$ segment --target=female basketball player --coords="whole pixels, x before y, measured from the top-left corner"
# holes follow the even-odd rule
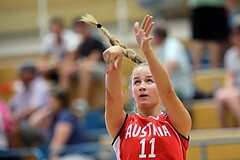
[[[186,152],[189,142],[189,137],[188,137],[191,127],[191,119],[189,114],[181,102],[176,95],[171,84],[168,74],[158,60],[151,47],[150,42],[154,37],[149,35],[154,25],[152,21],[152,16],[146,15],[140,27],[138,22],[135,23],[134,27],[136,39],[144,54],[146,59],[146,63],[142,63],[133,70],[131,81],[131,88],[133,97],[136,103],[137,113],[133,115],[127,114],[124,110],[124,106],[123,94],[121,90],[121,84],[122,58],[126,51],[123,47],[115,46],[109,48],[102,54],[107,65],[106,84],[106,125],[110,136],[114,139],[112,144],[119,160],[173,160],[186,160]],[[160,103],[166,108],[166,112],[164,114],[161,110]]]

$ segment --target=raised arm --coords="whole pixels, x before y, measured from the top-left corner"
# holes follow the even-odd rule
[[[122,78],[121,73],[122,75],[122,69],[121,64],[122,66],[123,49],[118,46],[114,46],[109,48],[103,53],[104,62],[105,61],[107,65],[107,72],[105,82],[106,93],[105,112],[105,119],[107,128],[109,133],[112,138],[115,138],[121,127],[123,125],[126,114],[123,107],[124,103],[121,83]]]
[[[159,95],[161,99],[163,104],[167,111],[169,115],[169,117],[174,128],[180,133],[186,137],[187,137],[191,128],[191,118],[188,112],[185,108],[182,103],[177,96],[170,81],[169,75],[168,74],[162,65],[159,61],[157,57],[153,52],[150,42],[154,37],[149,35],[154,25],[154,22],[152,22],[152,16],[146,15],[140,27],[138,22],[135,23],[134,27],[136,39],[138,44],[141,48],[145,56],[154,79],[158,89]]]

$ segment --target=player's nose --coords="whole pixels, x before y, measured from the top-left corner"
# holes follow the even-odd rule
[[[140,84],[139,90],[141,91],[145,91],[146,89],[146,88],[143,82]]]

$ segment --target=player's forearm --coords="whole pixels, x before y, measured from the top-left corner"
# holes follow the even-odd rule
[[[110,71],[112,72],[107,72],[106,76],[105,87],[106,85],[106,90],[109,96],[112,97],[116,97],[121,96],[122,91],[121,88],[122,84],[121,79],[122,81],[122,75],[121,75],[122,73],[121,62],[118,63],[118,68],[115,68],[117,69]]]
[[[168,93],[172,91],[172,87],[169,76],[167,72],[156,56],[153,52],[152,48],[151,47],[149,43],[148,47],[145,47],[145,49],[143,49],[144,54],[148,62],[149,66],[154,78],[156,84],[158,88],[160,94],[164,93]]]

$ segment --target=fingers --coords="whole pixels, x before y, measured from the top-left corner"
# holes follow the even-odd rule
[[[142,29],[145,31],[147,31],[147,30],[152,24],[151,25],[153,17],[148,15],[146,15],[142,23],[141,28]]]
[[[109,58],[108,49],[104,51],[103,54],[103,58],[106,63],[107,63],[107,61]]]
[[[117,69],[118,65],[119,61],[120,63],[121,57],[119,56],[117,57],[116,58],[114,62],[114,70]]]
[[[105,50],[107,51],[104,51],[103,56],[104,61],[106,62],[107,72],[107,73],[111,71],[112,70],[114,65],[113,64],[114,60],[111,59],[113,59],[109,50]]]
[[[108,60],[107,63],[107,71],[110,72],[113,70],[114,70],[114,65],[116,57],[117,56],[113,55],[108,54],[110,55]]]
[[[153,17],[152,16],[148,16],[146,20],[146,24],[144,29],[143,27],[144,31],[148,31],[147,30],[151,24]]]
[[[139,30],[139,22],[135,22],[134,27],[135,34],[137,34]]]
[[[147,35],[148,37],[154,25],[154,22],[152,22],[153,17],[148,15],[145,16],[140,28],[139,27],[139,22],[137,22],[134,24],[134,28],[135,34],[136,35],[139,31],[140,30],[144,31],[146,33],[146,37]]]
[[[104,50],[103,57],[104,61],[106,62],[107,72],[108,73],[112,71],[113,70],[117,69],[118,65],[118,64],[120,61],[122,57],[123,53],[122,54],[122,49],[118,46],[114,46],[109,48],[105,51]]]
[[[150,41],[150,40],[154,39],[154,36],[149,36],[146,40],[146,41]]]
[[[152,29],[154,25],[154,21],[153,23],[152,21],[146,30],[146,36],[148,37],[151,32]]]
[[[145,36],[147,37],[149,36],[154,25],[154,22],[152,22],[153,17],[151,16],[147,15],[145,16],[140,28],[139,29],[139,24],[137,21],[134,26],[135,34],[139,33],[140,30],[144,32],[145,32]]]
[[[141,29],[143,29],[144,30],[147,24],[148,18],[149,20],[149,15],[146,15],[143,20],[141,27]]]
[[[107,63],[107,73],[110,73],[113,69],[114,71],[114,63],[112,61],[111,63]]]

